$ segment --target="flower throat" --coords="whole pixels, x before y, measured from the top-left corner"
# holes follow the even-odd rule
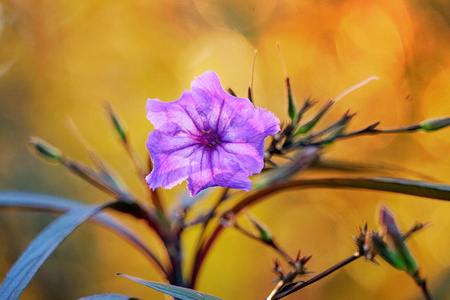
[[[221,143],[221,137],[214,131],[210,128],[207,130],[202,130],[202,135],[199,142],[204,146],[208,147],[209,148],[213,148],[217,145],[220,145]]]

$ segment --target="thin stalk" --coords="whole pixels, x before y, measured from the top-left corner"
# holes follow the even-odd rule
[[[130,158],[138,177],[142,187],[145,192],[151,200],[157,211],[161,213],[161,212],[164,213],[164,209],[158,195],[157,195],[156,191],[154,191],[148,188],[148,184],[145,180],[145,176],[147,175],[142,166],[142,164],[138,158],[136,154],[128,143],[122,143],[126,151],[126,152]]]
[[[219,198],[215,204],[211,209],[206,215],[203,221],[201,226],[202,226],[200,234],[197,240],[195,252],[195,258],[193,263],[192,272],[189,285],[188,287],[192,288],[194,287],[197,274],[199,267],[197,265],[200,258],[203,244],[203,239],[208,225],[211,220],[214,216],[216,211],[220,205],[227,197],[230,188],[224,188]]]
[[[431,294],[430,294],[426,284],[426,280],[423,280],[421,284],[420,283],[420,287],[422,291],[422,292],[424,295],[426,300],[432,300]]]
[[[210,249],[224,228],[225,228],[220,222],[208,239],[200,245],[199,250],[196,255],[195,257],[191,275],[190,278],[190,282],[188,287],[193,289],[195,288],[196,280],[197,280],[200,269]]]
[[[307,281],[296,286],[273,297],[274,300],[280,299],[301,289],[318,281],[336,271],[341,268],[357,259],[361,256],[359,252],[356,252],[351,256],[336,264],[330,268],[321,273]]]
[[[202,230],[198,239],[198,243],[197,244],[199,245],[204,236],[206,229],[209,223],[214,216],[216,211],[220,205],[227,197],[229,190],[229,188],[224,188],[218,200],[215,204],[207,214],[205,218],[202,223]]]
[[[331,139],[327,139],[316,143],[312,143],[312,145],[321,144],[325,144],[339,140],[349,138],[366,135],[392,134],[405,133],[410,133],[422,130],[422,127],[419,125],[413,125],[405,127],[401,127],[382,129],[376,129],[380,122],[376,122],[363,129],[336,136]]]
[[[289,264],[293,265],[295,264],[295,260],[291,257],[289,255],[276,241],[273,237],[270,243],[263,240],[257,236],[243,228],[238,224],[234,222],[233,227],[246,236],[252,239],[272,248],[273,249],[285,259]]]
[[[121,144],[125,150],[136,172],[142,187],[145,192],[155,208],[161,221],[167,225],[168,221],[162,204],[156,191],[150,190],[145,180],[146,173],[142,163],[138,156],[132,147],[129,141],[125,127],[126,127],[120,120],[119,116],[114,112],[111,106],[108,102],[104,102],[104,107],[110,121],[111,122],[115,132],[118,136]]]
[[[173,268],[173,278],[171,284],[183,287],[185,287],[185,282],[183,277],[182,264],[182,252],[180,234],[181,236],[181,231],[179,231],[175,234],[174,238],[168,246],[168,250],[171,262],[172,262]]]

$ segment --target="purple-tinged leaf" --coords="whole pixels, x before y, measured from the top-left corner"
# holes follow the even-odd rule
[[[9,208],[14,208],[29,209],[37,211],[57,212],[58,213],[65,212],[75,208],[85,207],[86,205],[75,200],[51,195],[26,192],[12,191],[0,191],[0,210],[2,207]],[[147,256],[154,265],[162,271],[164,277],[168,274],[156,256],[133,231],[120,221],[116,220],[106,212],[100,212],[92,217],[91,219],[117,235],[134,246],[146,256]]]
[[[78,299],[79,300],[136,300],[138,299],[133,297],[117,294],[113,294],[107,293],[109,294],[101,294],[88,296]]]
[[[117,275],[124,277],[149,287],[153,289],[183,300],[222,300],[222,299],[214,296],[198,292],[194,290],[173,285],[148,281],[142,279],[127,275],[118,273]]]
[[[102,209],[110,204],[103,204],[74,208],[64,215],[60,217],[39,233],[35,239],[29,244],[27,248],[20,256],[9,271],[2,283],[0,290],[0,299],[14,300],[18,298],[34,276],[40,267],[53,252],[65,239],[69,235],[80,225]]]

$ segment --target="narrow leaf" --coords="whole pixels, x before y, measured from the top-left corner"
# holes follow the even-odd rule
[[[129,279],[149,287],[153,289],[164,293],[183,300],[222,300],[220,298],[206,294],[190,289],[176,286],[168,284],[159,283],[145,280],[131,276],[123,274],[118,273],[117,275],[122,276]]]
[[[300,126],[295,133],[295,135],[305,134],[309,132],[321,119],[324,115],[332,106],[335,102],[336,101],[330,100],[329,100],[319,111],[313,118],[306,123]]]
[[[86,205],[75,200],[52,195],[14,191],[0,191],[0,207],[29,209],[52,212],[66,212],[74,208],[86,207]],[[155,254],[150,250],[138,236],[138,235],[120,221],[116,220],[106,212],[102,212],[92,217],[91,219],[122,238],[129,243],[134,246],[153,262],[157,268],[162,271],[162,275],[167,277],[167,273],[161,262],[157,258]]]
[[[69,235],[81,224],[109,204],[101,204],[99,205],[82,207],[73,209],[66,214],[60,217],[41,232],[38,235],[28,246],[11,268],[5,278],[0,288],[0,299],[17,299],[34,276],[40,267],[53,252],[65,239]]]
[[[402,194],[430,198],[440,200],[450,201],[450,185],[436,184],[430,182],[390,177],[368,177],[332,178],[305,179],[301,179],[277,183],[267,187],[262,188],[249,195],[244,198],[225,214],[229,212],[236,214],[245,208],[257,203],[276,192],[295,188],[306,189],[312,188],[351,189],[362,189],[391,192]]]

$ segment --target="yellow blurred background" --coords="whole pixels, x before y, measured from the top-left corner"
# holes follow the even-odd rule
[[[276,46],[279,41],[298,105],[308,94],[322,103],[373,74],[381,78],[339,100],[322,124],[330,124],[348,109],[358,113],[352,124],[353,130],[379,120],[386,127],[413,124],[429,118],[450,114],[450,6],[447,0],[375,1],[202,0],[56,1],[9,0],[0,2],[0,188],[56,194],[91,203],[103,201],[109,198],[63,169],[42,163],[27,151],[26,142],[28,135],[39,136],[58,147],[67,155],[87,162],[87,157],[64,125],[69,115],[93,146],[123,177],[134,191],[141,191],[125,153],[110,133],[102,107],[103,101],[109,101],[128,126],[132,143],[143,160],[147,157],[145,141],[152,127],[145,117],[146,98],[175,101],[195,77],[208,70],[218,73],[224,87],[230,87],[241,97],[247,94],[254,49],[258,51],[254,76],[254,96],[256,105],[271,110],[281,119],[287,118],[284,100],[283,74]],[[301,190],[282,193],[252,208],[250,212],[268,225],[279,242],[294,256],[300,248],[303,255],[314,255],[307,268],[317,273],[350,255],[355,250],[351,237],[366,220],[371,228],[377,228],[375,213],[380,203],[388,204],[404,231],[415,221],[432,221],[432,226],[409,241],[409,245],[436,299],[450,299],[450,204],[436,200],[367,191]],[[92,224],[84,224],[51,256],[25,291],[21,299],[73,299],[92,294],[111,292],[127,294],[144,299],[164,299],[163,295],[113,274],[120,272],[154,281],[161,281],[149,263],[134,249],[107,231]],[[328,150],[326,157],[361,163],[378,163],[393,169],[393,175],[415,178],[415,172],[428,174],[437,181],[450,184],[450,129],[428,134],[367,137],[339,142]],[[203,268],[198,283],[198,290],[226,299],[264,299],[273,288],[271,268],[276,253],[230,229],[218,241]],[[378,266],[360,260],[286,299],[423,299],[412,279],[383,262]],[[0,215],[0,275],[1,279],[27,244],[54,216],[49,214],[1,210]],[[150,244],[154,237],[140,225],[136,228]],[[186,187],[178,187],[164,195],[174,197],[184,192]],[[184,242],[189,247],[195,231],[188,234]],[[302,176],[325,176],[329,173],[308,173]],[[411,171],[394,171],[401,168]]]

